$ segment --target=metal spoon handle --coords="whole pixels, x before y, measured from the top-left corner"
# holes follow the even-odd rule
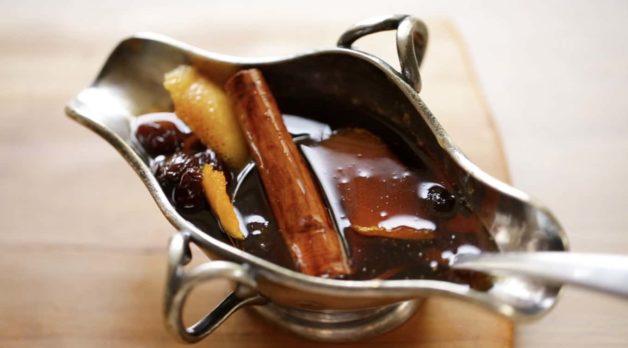
[[[478,271],[488,273],[518,275],[541,279],[551,282],[575,285],[612,294],[628,297],[628,256],[601,254],[589,254],[565,252],[505,252],[501,253],[466,254],[458,255],[453,262],[453,268]]]

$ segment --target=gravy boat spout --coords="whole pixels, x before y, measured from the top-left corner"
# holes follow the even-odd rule
[[[473,302],[514,319],[527,319],[541,316],[554,306],[561,287],[514,276],[495,277],[489,290],[476,290],[467,285],[435,280],[338,280],[308,276],[272,263],[232,246],[219,231],[203,231],[179,215],[164,194],[149,166],[149,160],[132,140],[131,125],[136,116],[151,112],[172,110],[170,99],[162,84],[163,74],[181,64],[191,64],[222,82],[233,73],[244,68],[261,69],[279,104],[286,99],[306,96],[311,99],[341,101],[372,111],[412,149],[436,158],[459,189],[457,193],[479,217],[493,237],[500,251],[566,251],[567,241],[561,226],[549,211],[526,194],[492,177],[470,162],[456,146],[418,95],[421,84],[419,70],[427,42],[427,30],[421,21],[405,14],[372,19],[355,25],[341,36],[337,47],[284,58],[262,59],[244,59],[211,53],[157,34],[139,34],[123,41],[114,49],[95,81],[67,104],[67,114],[105,139],[118,150],[140,177],[166,218],[178,231],[170,240],[165,315],[168,328],[183,341],[194,342],[209,334],[233,312],[243,306],[252,306],[267,318],[298,334],[315,340],[344,341],[361,339],[387,331],[405,321],[424,298],[431,296],[449,296]],[[181,314],[188,293],[198,284],[220,278],[229,279],[236,283],[234,291],[203,319],[191,327],[183,325]],[[397,46],[402,69],[398,72],[379,58],[351,47],[354,40],[381,30],[397,30]],[[189,243],[194,243],[212,259],[187,272],[182,268],[190,259]]]

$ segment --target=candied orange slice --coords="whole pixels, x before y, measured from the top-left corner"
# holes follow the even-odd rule
[[[202,169],[202,183],[206,197],[213,211],[216,215],[223,228],[232,238],[239,239],[244,239],[244,235],[240,228],[240,223],[234,207],[227,193],[226,189],[227,183],[223,172],[214,169],[212,165],[205,164]]]
[[[237,120],[233,112],[231,102],[222,88],[203,76],[192,66],[182,65],[165,74],[164,86],[170,93],[175,109],[176,115],[184,121],[206,146],[214,150],[226,163],[229,167],[235,170],[242,168],[248,159],[248,148]]]

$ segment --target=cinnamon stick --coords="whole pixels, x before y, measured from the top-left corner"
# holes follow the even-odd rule
[[[308,275],[334,277],[350,274],[350,270],[344,249],[317,187],[304,161],[289,134],[275,100],[260,71],[256,69],[242,70],[230,78],[225,88],[234,105],[235,112],[258,170],[281,234],[287,244],[294,262],[300,271]]]

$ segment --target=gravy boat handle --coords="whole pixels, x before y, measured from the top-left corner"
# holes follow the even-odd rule
[[[452,268],[470,270],[499,275],[517,275],[539,279],[551,283],[575,285],[597,291],[628,298],[628,256],[607,254],[598,254],[563,252],[504,252],[500,253],[462,254],[455,257],[452,262]]]
[[[191,261],[191,252],[189,248],[190,238],[185,232],[179,232],[172,237],[169,244],[169,255],[168,272],[164,308],[167,328],[179,339],[183,342],[192,343],[199,341],[211,333],[217,328],[232,314],[240,308],[251,305],[263,304],[266,300],[256,293],[256,285],[245,266],[226,261],[212,261],[203,263],[188,271],[182,268]],[[212,310],[194,324],[188,327],[183,322],[183,310],[189,293],[200,284],[219,279],[226,279],[237,283],[236,288]]]
[[[428,33],[427,28],[423,22],[409,15],[390,15],[371,18],[355,24],[343,33],[340,37],[337,43],[338,47],[346,48],[355,50],[352,45],[356,40],[373,33],[391,30],[396,30],[396,38],[397,50],[401,71],[401,75],[408,84],[418,93],[421,91],[422,84],[419,70],[425,54],[428,40]]]

